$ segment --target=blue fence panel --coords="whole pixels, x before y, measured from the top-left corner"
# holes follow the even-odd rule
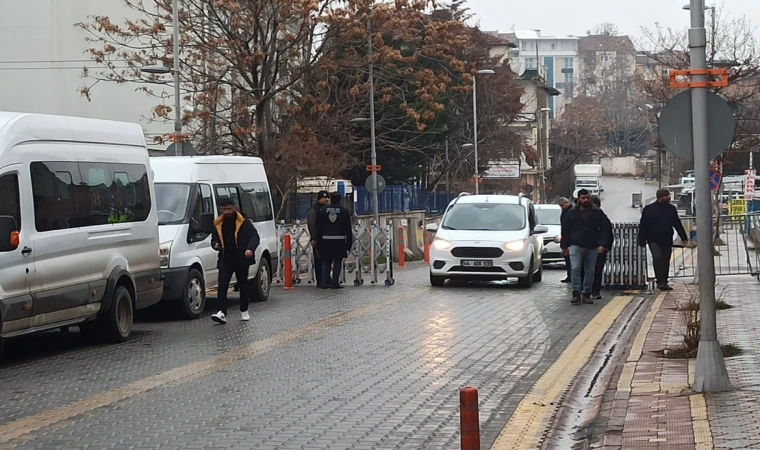
[[[451,194],[445,193],[427,193],[426,196],[426,215],[429,216],[442,215],[448,205],[456,196]]]
[[[380,213],[404,212],[425,209],[425,196],[420,186],[392,185],[387,187],[378,197],[378,208]],[[359,215],[372,214],[372,194],[364,187],[356,187],[356,197],[355,212]]]

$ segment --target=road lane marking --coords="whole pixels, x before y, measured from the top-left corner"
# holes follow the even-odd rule
[[[375,303],[366,305],[277,334],[269,338],[232,349],[212,358],[192,363],[163,372],[67,405],[22,418],[0,426],[0,450],[7,450],[27,441],[35,439],[36,432],[61,428],[71,424],[73,418],[119,402],[139,396],[158,388],[170,386],[174,387],[206,376],[233,365],[239,362],[252,359],[270,351],[312,336],[353,319],[371,314],[427,291],[430,287],[424,287]]]
[[[610,300],[592,320],[587,324],[550,367],[533,386],[530,391],[522,400],[492,447],[492,450],[519,450],[540,448],[540,442],[549,426],[552,418],[559,407],[560,400],[585,365],[608,330],[634,297],[618,296]]]

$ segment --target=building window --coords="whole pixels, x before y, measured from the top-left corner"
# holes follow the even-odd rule
[[[521,42],[521,49],[523,50],[527,50],[528,48],[528,42],[524,40],[522,41]]]
[[[609,54],[606,52],[600,52],[599,55],[599,60],[604,63],[608,62],[610,58],[609,59]]]
[[[670,74],[670,69],[668,68],[663,68],[661,71],[663,79],[664,78],[669,78]]]
[[[536,58],[526,58],[525,61],[525,65],[526,69],[536,69],[537,67],[536,62]]]
[[[30,166],[34,204],[36,229],[40,232],[130,222],[142,222],[148,219],[151,207],[150,188],[146,166],[135,164],[96,163],[54,162],[33,162]]]
[[[573,66],[573,62],[574,62],[572,57],[567,57],[565,58],[564,67],[567,68],[572,68]]]
[[[552,43],[551,44],[551,50],[555,50],[556,48],[556,43],[554,42]]]

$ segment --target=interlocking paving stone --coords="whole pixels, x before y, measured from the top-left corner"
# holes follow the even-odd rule
[[[76,333],[51,333],[10,343],[11,360],[0,371],[0,425],[65,405],[187,364],[208,359],[244,345],[281,335],[304,325],[354,309],[390,301],[400,295],[409,296],[365,315],[358,315],[249,358],[243,358],[206,375],[183,382],[171,382],[137,396],[74,417],[61,426],[35,432],[27,442],[17,442],[17,449],[90,448],[213,449],[315,449],[458,448],[458,389],[468,384],[479,388],[481,426],[484,449],[490,446],[525,393],[575,336],[603,306],[569,306],[567,288],[558,283],[563,271],[546,271],[545,280],[528,292],[513,286],[475,286],[434,289],[427,287],[427,268],[413,264],[397,274],[395,287],[371,286],[324,292],[303,285],[285,294],[278,286],[269,302],[252,306],[252,322],[240,324],[233,313],[228,326],[213,326],[208,318],[190,322],[144,321],[136,325],[135,339],[121,346],[85,345]],[[31,356],[20,356],[21,345],[31,350]]]

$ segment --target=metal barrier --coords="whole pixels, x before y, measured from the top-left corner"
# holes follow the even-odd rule
[[[602,288],[609,290],[620,290],[637,289],[646,290],[648,283],[648,275],[646,250],[638,245],[638,223],[613,223],[612,228],[614,240],[613,245],[608,253],[606,263],[603,272],[603,279]]]
[[[353,278],[353,285],[358,286],[365,284],[365,275],[369,275],[370,284],[377,284],[380,278],[384,274],[384,285],[389,286],[396,284],[393,275],[393,238],[392,221],[388,221],[385,227],[378,227],[373,224],[368,228],[357,222],[354,229],[354,242],[348,256],[344,262],[341,277],[341,283],[346,283],[349,278]],[[316,272],[314,268],[314,253],[308,229],[297,222],[290,226],[280,223],[277,228],[279,262],[275,272],[274,283],[283,283],[286,275],[285,266],[286,252],[284,248],[285,236],[291,236],[291,243],[290,258],[292,270],[292,285],[300,285],[305,279],[308,284],[316,283]]]
[[[754,277],[760,282],[760,255],[758,251],[760,247],[760,213],[749,213],[745,214],[721,215],[716,228],[715,218],[709,235],[713,237],[714,249],[715,274],[719,276],[734,275],[750,275]],[[675,278],[689,277],[698,282],[697,251],[701,250],[699,243],[704,234],[697,234],[694,217],[681,217],[682,222],[690,240],[697,243],[697,248],[675,248],[672,259],[670,277]]]

